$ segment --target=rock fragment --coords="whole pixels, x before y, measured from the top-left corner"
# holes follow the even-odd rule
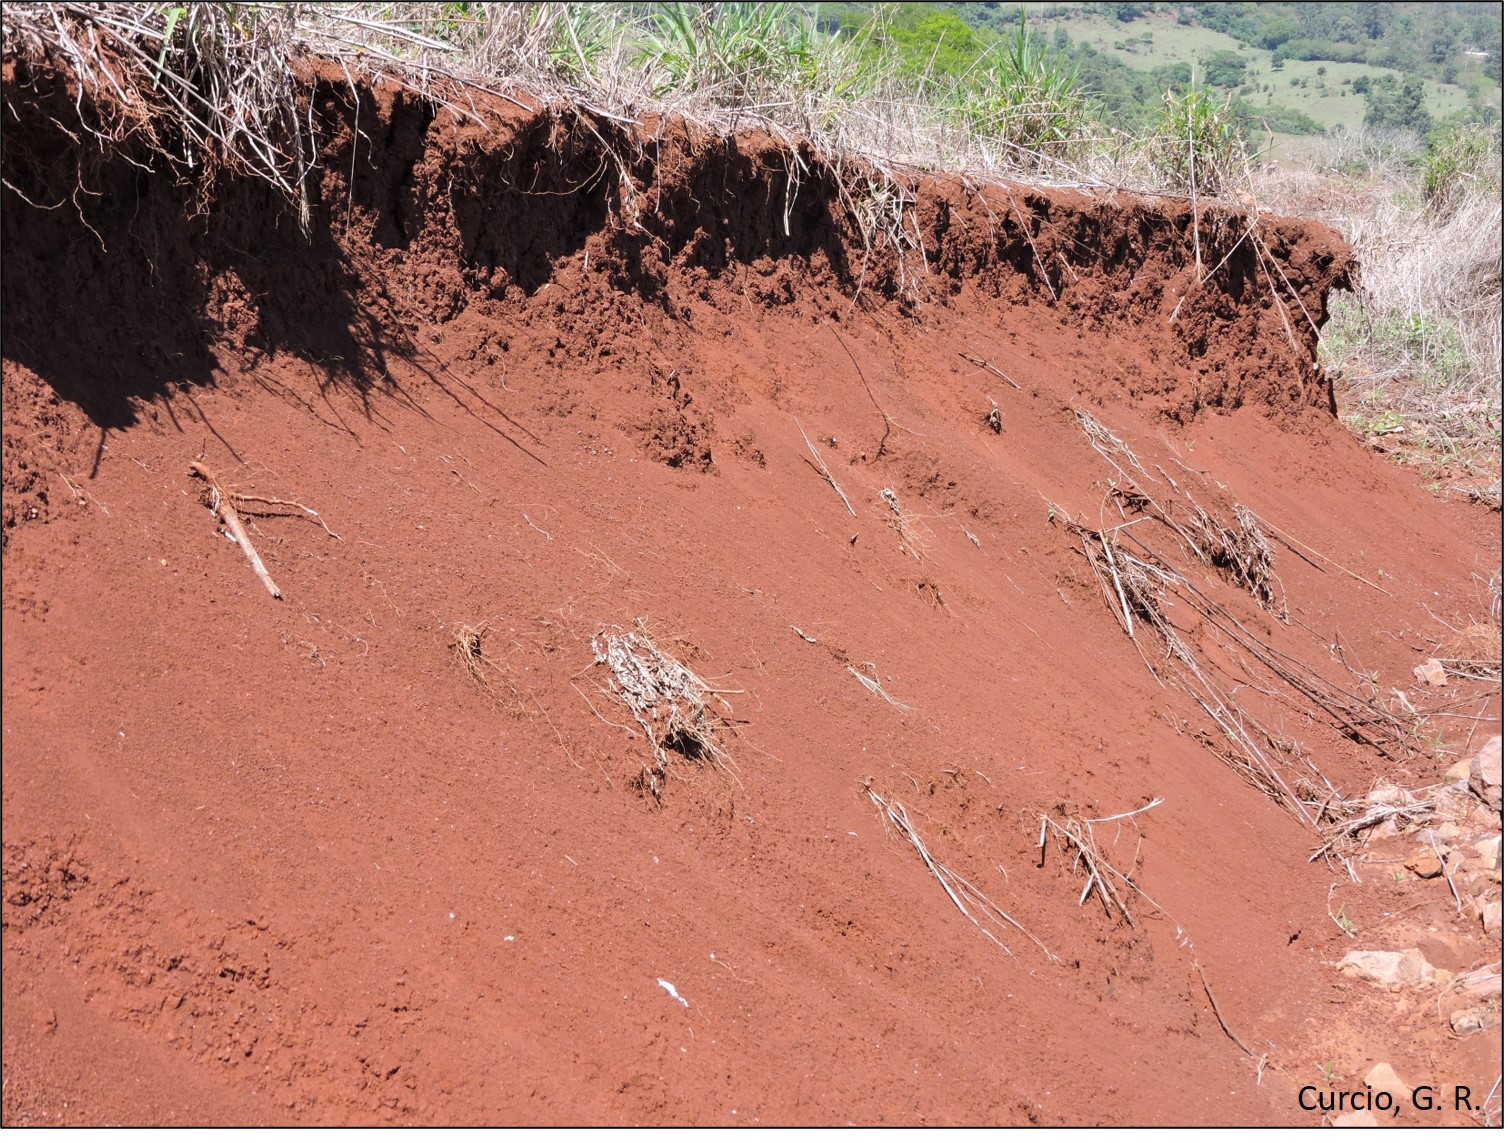
[[[1500,899],[1483,902],[1481,906],[1481,916],[1484,932],[1490,936],[1501,936],[1503,932],[1503,901]]]
[[[1396,785],[1384,784],[1367,793],[1366,800],[1369,805],[1375,807],[1385,806],[1406,805],[1412,800],[1406,792]]]
[[[1366,1085],[1374,1092],[1387,1092],[1392,1095],[1395,1103],[1406,1102],[1411,1096],[1413,1089],[1400,1078],[1390,1063],[1382,1061],[1373,1067],[1364,1078]]]
[[[1354,978],[1389,987],[1433,983],[1434,969],[1417,948],[1398,951],[1370,950],[1352,950],[1335,965],[1343,973]]]
[[[1333,1127],[1379,1127],[1380,1123],[1373,1111],[1361,1110],[1341,1114],[1330,1121]]]
[[[1438,856],[1431,849],[1423,848],[1418,851],[1404,863],[1405,867],[1422,879],[1430,879],[1438,877],[1443,873],[1444,868]]]
[[[1432,658],[1415,667],[1413,672],[1417,680],[1422,684],[1438,687],[1446,686],[1448,680],[1444,667],[1440,660]]]
[[[1503,809],[1502,770],[1502,736],[1493,736],[1471,760],[1469,783],[1470,790],[1493,811],[1501,813]]]
[[[1501,871],[1503,866],[1503,839],[1501,833],[1480,839],[1471,846],[1471,850],[1476,856],[1468,858],[1468,864],[1477,866],[1488,871]]]
[[[1489,1016],[1488,1010],[1480,1005],[1472,1008],[1455,1011],[1451,1014],[1449,1020],[1453,1032],[1461,1037],[1485,1030],[1488,1026]]]
[[[1495,996],[1501,997],[1503,990],[1503,977],[1500,967],[1495,969],[1492,965],[1487,965],[1458,976],[1452,983],[1452,990],[1461,992],[1473,1000],[1489,998]]]

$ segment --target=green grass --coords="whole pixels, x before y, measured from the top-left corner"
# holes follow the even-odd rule
[[[1361,63],[1287,60],[1275,71],[1271,52],[1256,49],[1220,32],[1197,26],[1179,24],[1171,14],[1154,12],[1129,23],[1112,24],[1101,18],[1083,15],[1043,23],[1044,29],[1063,27],[1075,43],[1086,43],[1139,71],[1151,71],[1170,64],[1194,64],[1218,51],[1240,53],[1247,60],[1247,81],[1240,97],[1259,114],[1266,107],[1289,108],[1304,112],[1328,128],[1336,126],[1355,131],[1362,126],[1366,110],[1365,98],[1343,82],[1364,76],[1370,79],[1394,77],[1397,71]],[[1436,121],[1464,113],[1474,105],[1466,87],[1425,80],[1425,107]],[[1471,71],[1466,80],[1474,77],[1480,88],[1479,105],[1503,110],[1503,89]],[[1288,136],[1279,140],[1287,153],[1299,137]]]
[[[1110,24],[1101,19],[1080,17],[1051,21],[1050,27],[1063,26],[1075,42],[1086,42],[1137,70],[1151,70],[1169,64],[1190,62],[1219,50],[1235,51],[1250,55],[1252,51],[1230,36],[1205,28],[1178,24],[1172,17],[1159,15],[1142,18],[1127,24]],[[1150,44],[1145,43],[1142,37],[1149,34],[1153,37]],[[1116,42],[1127,43],[1128,47],[1116,48]]]
[[[1341,416],[1360,436],[1409,463],[1466,483],[1449,486],[1483,502],[1501,504],[1502,432],[1502,155],[1500,138],[1470,128],[1436,133],[1427,152],[1406,135],[1376,134],[1320,141],[1314,168],[1274,176],[1265,196],[1284,211],[1318,217],[1338,229],[1352,245],[1359,265],[1355,292],[1333,295],[1320,346],[1321,363],[1334,372]]]

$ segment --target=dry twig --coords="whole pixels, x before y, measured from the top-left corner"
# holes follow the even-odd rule
[[[819,473],[840,497],[852,516],[856,518],[857,514],[845,494],[832,475],[827,465],[810,440],[797,419],[796,425],[815,461],[815,466]]]
[[[232,537],[242,549],[262,583],[274,598],[281,599],[282,594],[250,540],[229,494],[225,492],[222,485],[206,466],[196,461],[190,464],[191,473],[207,483],[207,501],[210,508],[220,516]]]
[[[871,673],[867,675],[849,662],[847,669],[865,688],[891,705],[905,711],[910,708],[889,695],[878,681],[876,667],[871,663],[863,664],[869,668]]]
[[[913,846],[927,868],[943,887],[955,906],[991,940],[1010,955],[1015,955],[994,930],[1002,923],[1019,931],[1034,943],[1050,961],[1056,963],[1059,959],[1046,945],[969,881],[935,859],[910,821],[906,807],[898,800],[888,800],[874,790],[869,779],[864,784],[868,797],[880,812],[887,826],[895,829],[902,838]],[[972,913],[968,905],[974,905]]]

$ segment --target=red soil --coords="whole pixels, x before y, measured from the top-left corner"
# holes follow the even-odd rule
[[[1159,686],[1118,624],[1066,519],[1118,524],[1106,468],[1073,416],[1083,408],[1215,507],[1237,500],[1335,564],[1275,546],[1288,623],[1210,568],[1180,567],[1263,638],[1339,686],[1358,687],[1353,667],[1424,704],[1410,669],[1483,600],[1482,578],[1501,566],[1498,516],[1432,498],[1343,432],[1313,358],[1314,329],[1350,261],[1337,237],[1301,221],[1261,220],[1272,263],[1240,244],[1246,220],[1204,221],[1198,284],[1188,205],[919,180],[903,259],[878,235],[866,246],[836,186],[813,170],[792,187],[786,152],[758,137],[727,145],[667,123],[636,144],[601,123],[489,104],[484,128],[387,90],[362,88],[359,114],[338,71],[311,89],[324,160],[308,230],[263,186],[224,177],[202,211],[193,188],[70,145],[45,120],[73,114],[55,82],[6,70],[7,182],[4,217],[4,1121],[20,1123],[1316,1123],[1296,1094],[1328,1069],[1344,1089],[1384,1057],[1415,1080],[1485,1092],[1502,1067],[1496,1033],[1457,1041],[1428,1004],[1341,979],[1330,964],[1354,945],[1326,913],[1332,886],[1372,948],[1466,932],[1446,893],[1308,861],[1319,838],[1200,744],[1212,724],[1184,692]],[[726,692],[728,770],[677,757],[658,801],[639,782],[652,754],[592,653],[593,635],[642,620],[661,648]],[[1439,761],[1352,742],[1312,708],[1264,707],[1344,794],[1436,781]],[[1101,906],[1058,845],[1039,850],[1040,814],[1104,816],[1164,801],[1100,837],[1163,912],[1132,896],[1133,927]],[[1059,957],[1004,929],[1011,956],[985,938],[872,805],[865,788],[902,803],[936,859],[974,882]],[[285,597],[272,599],[201,502],[195,458],[239,491],[308,504],[325,521],[255,516],[253,539]],[[484,624],[480,686],[453,648],[460,628]],[[884,488],[913,516],[910,545],[895,530]],[[1488,722],[1447,721],[1450,743],[1491,733]],[[855,512],[811,465],[798,420]],[[849,668],[871,670],[898,706],[868,692]],[[1219,640],[1174,613],[1215,664]]]

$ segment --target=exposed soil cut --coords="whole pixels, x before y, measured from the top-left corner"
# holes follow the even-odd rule
[[[1498,690],[1454,675],[1433,688],[1412,669],[1486,615],[1486,579],[1501,568],[1500,516],[1433,498],[1342,430],[1313,350],[1330,290],[1346,286],[1350,253],[1315,224],[1201,209],[1198,264],[1189,203],[914,178],[905,234],[866,232],[856,192],[766,137],[720,141],[673,121],[627,129],[571,113],[479,101],[480,126],[398,91],[311,70],[306,98],[323,157],[307,220],[263,184],[180,185],[145,153],[101,158],[59,128],[78,119],[63,80],[8,61],[4,81],[4,1119],[6,1123],[1319,1123],[1299,1089],[1356,1090],[1374,1063],[1477,1103],[1399,1122],[1476,1122],[1501,1065],[1501,1029],[1458,1035],[1430,987],[1391,992],[1335,971],[1348,950],[1426,947],[1436,967],[1464,973],[1502,955],[1444,877],[1423,880],[1344,841],[1331,861],[1309,858],[1377,783],[1424,788],[1501,728]],[[216,473],[283,598],[273,599],[204,501],[193,461]],[[1055,826],[1090,830],[1108,871],[1102,892]],[[616,631],[658,650],[635,675],[599,650]],[[1227,544],[1202,560],[1180,536],[1198,510]],[[1151,568],[1144,595],[1116,584],[1130,555]],[[880,807],[898,805],[933,863]],[[1281,781],[1264,793],[1251,748]]]

